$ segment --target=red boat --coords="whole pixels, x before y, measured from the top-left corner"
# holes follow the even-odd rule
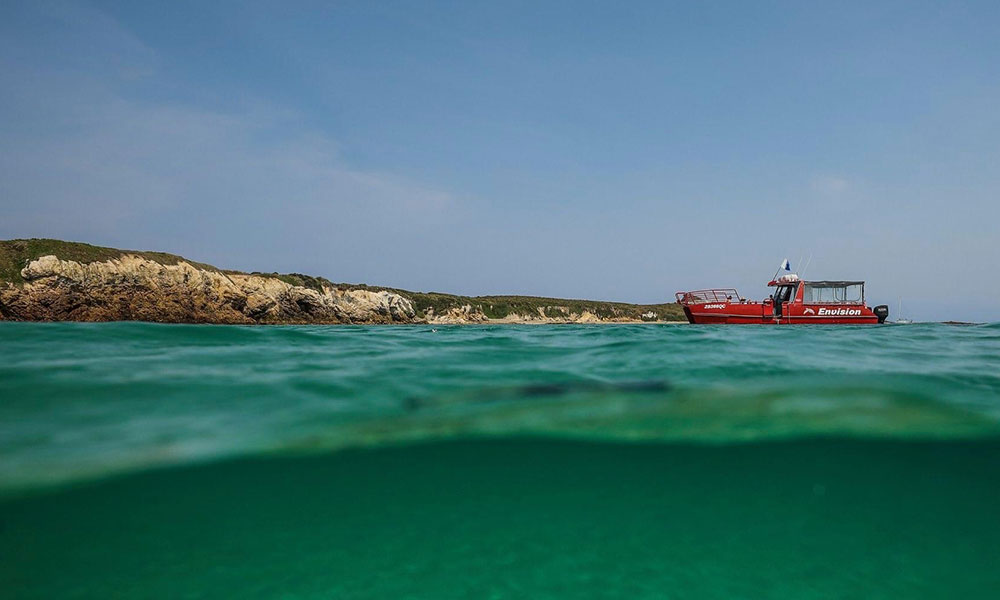
[[[880,305],[870,308],[865,304],[864,281],[802,281],[796,274],[789,274],[770,281],[767,285],[776,289],[766,301],[758,302],[742,298],[735,289],[710,289],[676,293],[677,302],[681,304],[690,323],[755,324],[879,324],[885,321],[889,313],[887,305]]]

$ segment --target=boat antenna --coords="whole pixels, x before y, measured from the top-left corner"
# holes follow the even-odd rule
[[[805,273],[806,270],[811,262],[812,254],[811,252],[808,259],[808,260],[800,275],[800,279],[804,279]]]

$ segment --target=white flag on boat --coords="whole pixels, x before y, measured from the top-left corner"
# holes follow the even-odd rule
[[[786,271],[790,271],[790,263],[788,259],[787,258],[783,260],[783,261],[780,268]]]

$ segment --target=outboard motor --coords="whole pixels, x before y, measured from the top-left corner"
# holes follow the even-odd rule
[[[873,312],[878,318],[878,323],[883,324],[887,318],[889,314],[889,309],[888,305],[878,305],[873,308]]]

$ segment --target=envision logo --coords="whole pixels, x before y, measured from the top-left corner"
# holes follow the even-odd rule
[[[803,314],[809,314],[813,315],[817,314],[814,312],[816,311],[811,308],[805,308],[803,312]]]
[[[861,314],[861,309],[829,308],[820,308],[818,312],[819,316],[856,316]]]

